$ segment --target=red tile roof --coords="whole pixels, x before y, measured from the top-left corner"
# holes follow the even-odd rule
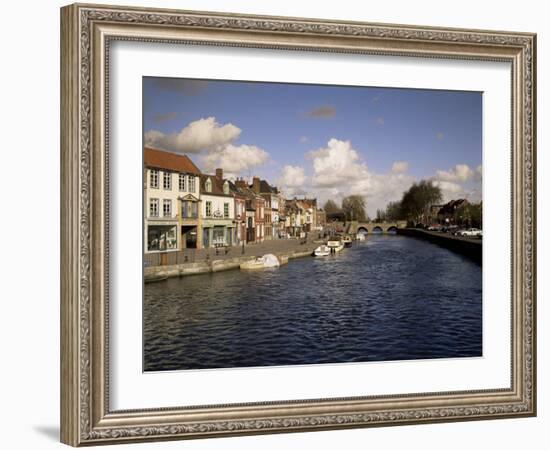
[[[144,150],[144,165],[151,168],[169,170],[191,174],[200,175],[200,171],[190,159],[188,156],[145,147]]]

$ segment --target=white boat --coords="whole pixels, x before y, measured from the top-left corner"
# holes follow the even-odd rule
[[[344,236],[342,239],[344,246],[348,248],[352,246],[352,240],[350,236]]]
[[[278,267],[281,265],[279,260],[276,255],[270,254],[266,254],[261,257],[245,262],[240,265],[240,269],[245,270],[257,270],[261,269]]]
[[[330,249],[332,254],[333,253],[339,252],[342,251],[344,249],[344,245],[342,241],[338,240],[329,240],[327,243],[327,245]]]
[[[329,256],[331,253],[331,248],[326,245],[321,245],[314,250],[314,256]]]
[[[357,234],[356,239],[358,241],[365,241],[367,237],[367,234],[363,232],[361,232]]]

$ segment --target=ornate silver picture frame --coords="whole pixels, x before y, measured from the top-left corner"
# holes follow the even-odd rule
[[[536,412],[536,133],[536,35],[528,33],[424,27],[231,14],[75,4],[61,9],[61,386],[61,442],[74,446],[271,433],[535,416]],[[510,307],[511,326],[510,386],[506,388],[444,392],[411,393],[392,395],[342,397],[300,400],[240,402],[232,404],[127,410],[114,410],[110,404],[109,365],[109,182],[109,68],[110,46],[117,41],[153,42],[161,44],[203,45],[303,52],[320,52],[413,57],[420,61],[430,58],[470,61],[506,61],[511,67],[511,214],[511,292]]]

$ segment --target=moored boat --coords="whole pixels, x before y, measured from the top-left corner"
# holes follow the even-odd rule
[[[326,245],[322,245],[318,247],[313,251],[314,256],[327,256],[331,254],[331,248]]]
[[[271,254],[266,254],[261,257],[245,262],[240,265],[240,269],[245,270],[256,270],[270,268],[279,267],[281,264],[280,260],[275,255]]]
[[[352,246],[352,240],[350,236],[348,235],[347,235],[342,238],[342,242],[346,248],[348,248]]]
[[[342,241],[338,239],[333,239],[335,240],[328,240],[327,245],[330,249],[331,253],[334,253],[342,251],[344,249],[344,245]]]

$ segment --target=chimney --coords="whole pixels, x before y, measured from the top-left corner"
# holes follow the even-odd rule
[[[260,178],[258,177],[253,177],[253,181],[252,188],[255,193],[260,193]]]
[[[219,180],[221,181],[223,178],[223,169],[221,168],[217,168],[215,171],[215,177]]]
[[[241,178],[240,178],[235,181],[235,183],[236,187],[242,189],[243,189],[247,188],[247,184],[245,180]]]

